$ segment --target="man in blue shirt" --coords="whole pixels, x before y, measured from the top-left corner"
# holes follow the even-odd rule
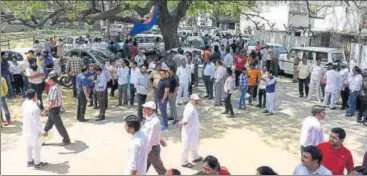
[[[276,84],[276,80],[274,76],[273,75],[274,72],[272,71],[270,71],[268,76],[269,76],[267,80],[266,81],[266,100],[266,110],[263,111],[263,113],[268,113],[265,115],[270,116],[268,115],[273,115],[274,102],[275,90]],[[265,78],[260,78],[263,79]]]
[[[213,61],[208,60],[203,73],[204,77],[204,84],[205,82],[207,96],[204,98],[213,99],[213,86],[214,80],[215,66],[213,62]]]
[[[88,120],[83,116],[85,116],[86,106],[89,98],[88,91],[88,83],[86,75],[87,77],[88,72],[87,68],[82,68],[82,72],[77,75],[76,78],[76,85],[78,100],[77,116],[77,120],[80,122],[84,122]]]
[[[102,68],[98,67],[96,70],[97,79],[95,81],[95,88],[99,105],[99,114],[96,121],[101,121],[105,120],[105,114],[107,107],[107,98],[104,96],[107,96],[106,92],[108,79],[106,75],[102,72]]]
[[[89,66],[87,76],[86,74],[88,88],[89,100],[89,107],[92,107],[94,104],[94,109],[98,109],[96,92],[94,88],[95,86],[94,82],[93,81],[96,77],[95,69],[95,65],[94,63],[90,63]]]

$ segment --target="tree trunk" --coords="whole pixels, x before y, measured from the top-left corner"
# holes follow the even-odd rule
[[[162,34],[165,46],[165,49],[166,51],[170,49],[180,47],[180,43],[178,33],[177,35],[177,31],[179,24],[178,22],[174,22],[170,23],[166,23],[162,24],[163,23],[158,23],[160,29]]]

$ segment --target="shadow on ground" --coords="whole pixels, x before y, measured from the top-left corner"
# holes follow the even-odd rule
[[[68,161],[64,161],[66,162],[59,163],[53,164],[55,163],[49,163],[45,168],[39,169],[39,170],[47,172],[50,172],[58,174],[67,174],[69,171],[70,167]]]
[[[69,150],[69,152],[59,152],[59,154],[76,154],[84,151],[88,149],[89,147],[86,143],[77,140],[76,142],[75,140],[75,142],[65,146],[63,147],[67,150]]]

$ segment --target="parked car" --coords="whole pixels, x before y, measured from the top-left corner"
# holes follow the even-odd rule
[[[252,50],[256,50],[256,41],[254,39],[248,38],[242,38],[247,41],[248,47],[247,55],[249,55],[250,54]]]
[[[203,38],[202,38],[198,36],[191,36],[187,37],[187,38],[185,42],[185,47],[191,48],[195,48],[203,50],[205,49],[205,44]]]
[[[165,44],[164,46],[163,38],[161,35],[151,34],[139,34],[133,37],[134,38],[132,39],[136,41],[138,45],[137,46],[139,50],[142,50],[145,55],[156,54],[155,47],[154,49],[156,41],[158,42],[157,44],[157,48],[158,52],[163,53],[164,53],[165,49]],[[122,44],[124,43],[120,43],[120,46],[124,45]]]
[[[85,37],[87,36],[81,36],[83,38],[80,38],[80,36],[69,36],[63,39],[65,53],[66,52],[76,48],[81,48],[83,43],[85,42],[83,41],[87,41],[89,46],[90,44],[91,46],[91,42],[90,40]]]
[[[266,44],[262,46],[261,51],[265,50],[268,45],[269,47],[269,51],[270,53],[272,49],[275,48],[279,48],[280,54],[279,60],[283,60],[287,58],[288,52],[287,48],[280,44],[272,43],[266,43]],[[267,55],[270,56],[270,55],[271,54]],[[266,57],[265,59],[267,59]]]

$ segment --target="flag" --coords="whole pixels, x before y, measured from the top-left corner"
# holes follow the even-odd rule
[[[135,36],[135,35],[151,29],[157,22],[158,18],[158,5],[154,5],[150,11],[150,14],[148,18],[142,23],[138,22],[134,23],[134,25],[129,34],[131,36]]]

